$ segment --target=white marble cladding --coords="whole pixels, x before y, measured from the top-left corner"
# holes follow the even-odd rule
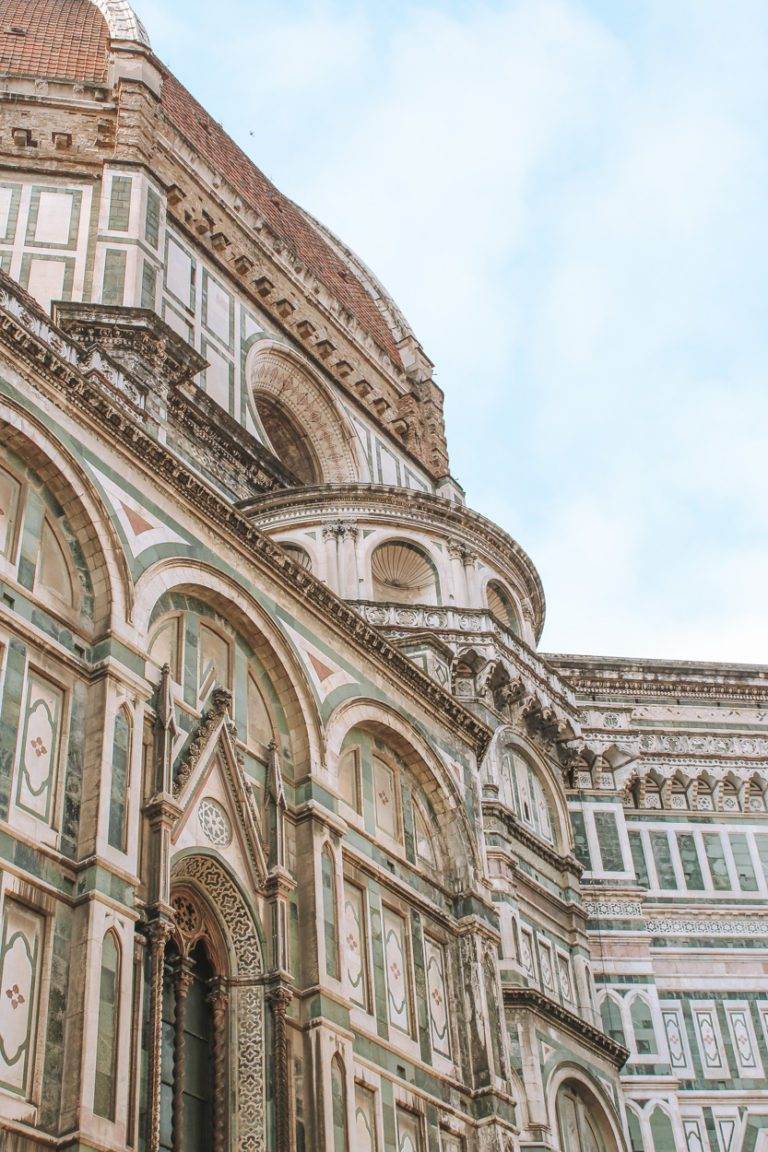
[[[575,707],[575,699],[571,688],[534,652],[486,610],[474,610],[446,607],[410,606],[356,602],[354,607],[370,624],[385,631],[389,639],[403,639],[411,632],[432,632],[456,651],[466,648],[470,644],[478,649],[489,648],[486,654],[490,659],[496,652],[506,657],[544,700],[547,705],[557,704]]]
[[[53,177],[44,181],[0,181],[0,267],[21,284],[47,313],[56,299],[153,309],[207,360],[208,365],[196,382],[257,439],[265,440],[253,403],[247,353],[259,342],[271,341],[289,348],[282,333],[191,243],[169,224],[164,190],[155,181],[129,168],[105,166],[99,184],[78,183]],[[336,384],[322,378],[350,438],[355,441],[360,481],[393,485],[422,492],[431,492],[435,486],[424,470],[362,412],[343,400]],[[129,5],[105,3],[120,20],[119,38],[142,39],[128,23]]]

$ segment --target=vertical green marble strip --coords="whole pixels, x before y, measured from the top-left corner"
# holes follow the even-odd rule
[[[0,713],[0,818],[8,819],[10,801],[10,795],[21,714],[23,685],[26,659],[26,646],[11,638],[7,655],[2,706]]]
[[[417,910],[411,909],[411,933],[415,982],[416,1016],[421,1058],[427,1063],[431,1063],[432,1055],[425,969],[423,935],[421,917]]]

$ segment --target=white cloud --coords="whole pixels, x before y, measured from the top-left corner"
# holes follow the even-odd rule
[[[243,0],[222,0],[225,11],[205,9],[198,17],[216,31],[216,52],[188,58],[190,37],[174,41],[188,84],[205,99],[277,182],[349,242],[390,288],[431,355],[446,393],[452,463],[472,502],[519,538],[541,570],[548,601],[547,647],[608,653],[764,660],[768,628],[763,597],[768,560],[766,456],[768,341],[764,313],[768,226],[762,201],[768,175],[766,137],[768,13],[763,0],[649,0],[635,7],[584,0],[502,0],[461,3],[301,3],[287,11]]]

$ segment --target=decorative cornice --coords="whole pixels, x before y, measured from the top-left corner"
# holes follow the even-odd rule
[[[537,989],[503,985],[503,995],[505,1007],[531,1010],[551,1024],[553,1021],[572,1037],[610,1061],[618,1070],[624,1065],[629,1057],[629,1050],[609,1037],[601,1030],[590,1024],[575,1013],[567,1009],[557,1001]]]
[[[639,700],[659,699],[685,703],[724,701],[762,708],[768,707],[768,666],[727,663],[699,663],[688,661],[646,660],[573,656],[561,654],[547,654],[544,658],[566,679],[583,701],[600,698]]]
[[[569,872],[579,879],[584,871],[582,864],[574,857],[569,854],[562,854],[536,834],[527,829],[509,808],[496,799],[484,799],[482,803],[484,813],[491,813],[502,821],[510,835],[557,869]]]
[[[117,405],[99,379],[87,379],[76,369],[77,349],[67,349],[65,336],[55,329],[38,305],[6,275],[0,272],[0,342],[35,371],[51,390],[81,411],[149,473],[233,539],[274,578],[313,606],[325,623],[332,623],[356,648],[383,667],[422,704],[436,710],[472,747],[480,759],[492,737],[489,729],[463,707],[314,576],[293,562],[281,547],[269,539],[236,508],[221,497],[165,446],[152,438]],[[21,306],[19,317],[8,308],[8,297],[15,297]],[[36,322],[47,338],[25,326]],[[49,340],[59,341],[59,350],[54,352]]]

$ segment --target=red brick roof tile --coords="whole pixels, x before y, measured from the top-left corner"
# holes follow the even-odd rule
[[[260,214],[295,254],[355,318],[362,327],[397,364],[401,360],[391,332],[381,312],[365,287],[296,205],[281,193],[172,74],[166,72],[163,84],[163,107],[168,120],[193,145],[203,158],[233,186],[251,208]]]
[[[12,74],[83,82],[104,83],[106,79],[109,38],[108,28],[103,16],[90,0],[0,0],[0,74]]]
[[[247,205],[262,216],[293,253],[334,296],[396,364],[400,362],[398,350],[385,319],[367,288],[321,233],[290,200],[277,189],[173,75],[164,70],[162,103],[167,120],[197,149],[201,156],[235,188]],[[0,74],[28,75],[43,78],[102,83],[106,81],[110,31],[104,18],[92,0],[0,0]]]

